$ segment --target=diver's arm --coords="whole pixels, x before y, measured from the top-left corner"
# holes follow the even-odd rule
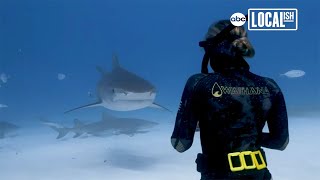
[[[194,95],[193,89],[197,82],[202,76],[199,74],[190,77],[187,82],[184,89],[181,100],[178,112],[177,113],[175,125],[171,138],[171,143],[174,148],[179,152],[183,152],[189,149],[192,145],[195,132],[198,120],[195,117],[194,111],[193,110],[193,106],[195,106],[193,99],[192,99]]]
[[[269,133],[263,133],[262,136],[262,146],[267,148],[280,150],[284,150],[287,146],[289,142],[288,121],[287,112],[285,102],[283,95],[281,91],[279,91],[275,96],[268,117],[267,121],[268,123]]]

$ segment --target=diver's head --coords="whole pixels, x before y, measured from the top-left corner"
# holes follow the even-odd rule
[[[251,44],[248,39],[246,30],[245,30],[243,26],[237,26],[239,27],[234,27],[225,37],[221,42],[217,42],[216,46],[208,47],[208,50],[214,53],[227,55],[232,56],[253,57],[255,53],[253,46]],[[224,29],[231,24],[230,20],[220,20],[210,26],[207,33],[206,32],[205,40],[207,41],[213,38],[218,34]]]
[[[243,59],[238,57],[253,57],[255,53],[254,49],[248,39],[246,31],[243,26],[235,27],[231,27],[231,31],[224,31],[232,26],[230,20],[221,20],[215,23],[214,23],[209,27],[208,31],[205,36],[205,41],[200,42],[200,46],[204,48],[206,53],[203,60],[202,69],[203,74],[208,72],[206,68],[210,58],[210,64],[213,70],[217,70],[219,65],[224,64],[223,67],[227,64],[233,63],[232,59],[236,59],[234,60],[235,64],[237,59]]]

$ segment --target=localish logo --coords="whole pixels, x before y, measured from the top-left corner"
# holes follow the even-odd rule
[[[257,87],[253,86],[245,87],[237,87],[225,86],[221,86],[216,82],[215,82],[212,88],[211,92],[214,97],[220,97],[224,94],[235,95],[257,95],[266,94],[270,94],[270,93],[267,87]]]
[[[298,28],[298,10],[295,8],[252,8],[248,9],[248,30],[263,31],[269,31],[271,30],[276,31],[280,31],[297,30]]]

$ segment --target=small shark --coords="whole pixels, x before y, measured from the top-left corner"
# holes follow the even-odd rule
[[[102,67],[97,67],[97,70],[101,73],[102,77],[97,85],[97,95],[98,101],[90,104],[85,105],[69,110],[64,113],[67,113],[76,110],[89,107],[102,106],[108,109],[116,111],[128,111],[140,109],[147,107],[153,107],[163,109],[170,111],[166,108],[159,105],[154,102],[156,95],[156,89],[151,83],[135,74],[126,70],[120,66],[117,56],[113,54],[113,66],[111,72],[106,72]]]
[[[19,127],[11,123],[3,121],[0,121],[0,139],[2,139],[6,137],[6,135],[7,135],[17,130]]]
[[[101,121],[86,124],[77,119],[74,120],[74,125],[72,128],[64,127],[58,124],[52,122],[46,121],[41,121],[46,125],[50,127],[59,133],[56,139],[60,139],[67,135],[69,132],[73,132],[75,134],[72,138],[76,138],[84,134],[89,134],[94,136],[117,135],[126,134],[124,135],[132,136],[139,133],[147,133],[147,130],[159,124],[158,123],[141,119],[129,118],[120,118],[114,117],[105,113],[103,113]]]

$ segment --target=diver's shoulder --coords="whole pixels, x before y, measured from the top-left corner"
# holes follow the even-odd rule
[[[273,80],[271,78],[260,75],[257,74],[250,71],[249,72],[250,75],[260,79],[268,80],[270,79]]]
[[[255,74],[251,72],[252,75],[256,77],[256,79],[258,79],[260,81],[266,82],[264,83],[269,87],[273,89],[278,90],[280,89],[279,85],[277,84],[275,80],[269,77],[267,77]]]
[[[199,73],[191,75],[188,79],[188,82],[192,83],[196,83],[197,82],[201,79],[207,76],[207,74]]]
[[[197,73],[199,74],[194,74],[189,77],[186,83],[185,87],[186,89],[184,90],[189,91],[193,91],[194,87],[197,85],[200,80],[206,76],[205,74]]]

